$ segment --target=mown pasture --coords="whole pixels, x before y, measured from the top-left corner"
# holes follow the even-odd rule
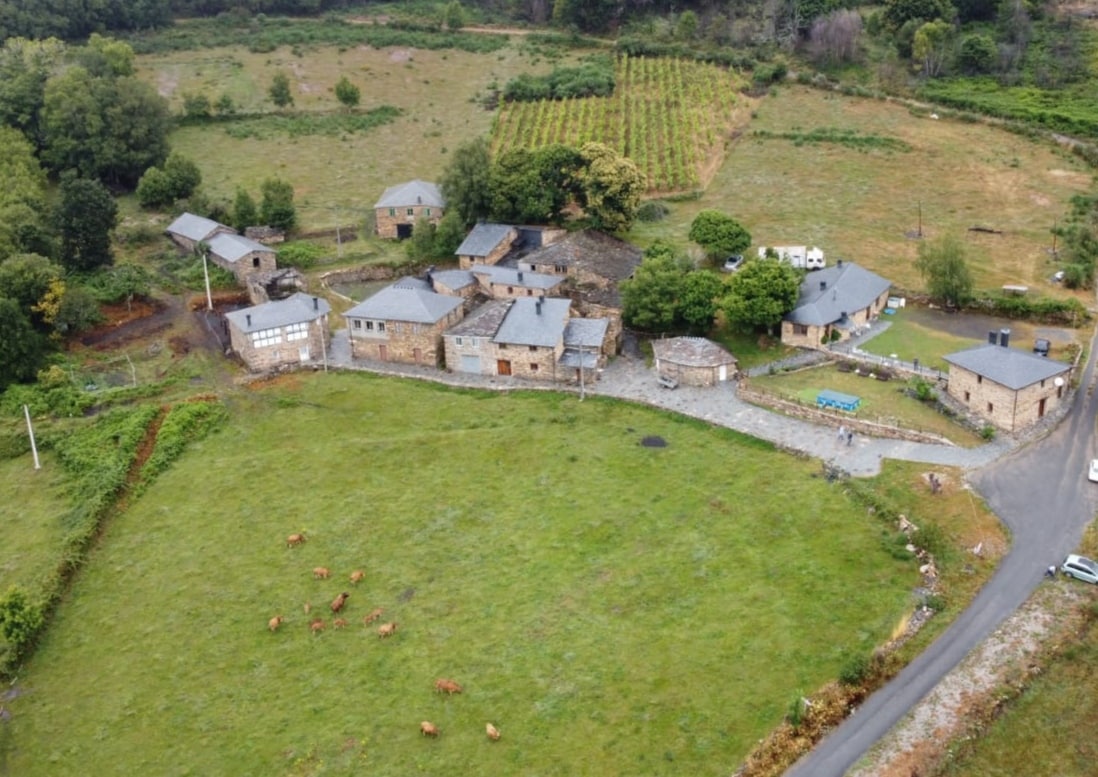
[[[910,608],[918,573],[888,528],[819,475],[819,465],[722,429],[623,403],[544,393],[482,394],[369,376],[332,374],[293,377],[273,387],[231,395],[228,427],[198,443],[111,523],[18,683],[3,761],[19,775],[120,773],[275,774],[540,773],[726,774],[798,697],[836,676],[846,661],[885,641]],[[361,617],[379,605],[400,627],[395,637],[381,641]],[[350,590],[346,629],[332,630],[326,604],[340,590]],[[436,677],[454,677],[466,688],[450,699],[433,692]],[[426,718],[443,729],[437,742],[420,737],[417,725]],[[287,549],[284,537],[300,530],[310,535],[303,547]],[[330,628],[313,637],[306,623],[319,612]],[[266,620],[277,613],[287,618],[280,632],[269,633]],[[504,731],[498,744],[483,735],[488,720]],[[367,580],[353,588],[346,576],[361,567]],[[644,436],[661,436],[668,447],[643,447]],[[333,578],[317,582],[310,571],[322,564]]]

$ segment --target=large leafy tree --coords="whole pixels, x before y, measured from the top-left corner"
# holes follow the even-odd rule
[[[643,193],[646,187],[645,178],[634,162],[601,143],[590,142],[583,145],[580,152],[584,166],[579,176],[581,184],[580,204],[595,228],[614,233],[626,232],[632,225]]]
[[[678,315],[691,332],[704,335],[712,328],[718,307],[718,303],[724,292],[725,282],[717,273],[705,269],[688,272],[683,280],[680,296]]]
[[[887,26],[893,31],[897,30],[909,21],[927,22],[936,20],[951,21],[956,14],[954,7],[949,0],[886,0],[883,14],[883,18]]]
[[[0,288],[4,296],[16,302],[24,314],[41,331],[47,331],[46,321],[38,315],[41,310],[41,304],[54,284],[60,280],[60,268],[47,258],[34,254],[18,254],[9,257],[0,263]]]
[[[736,254],[742,254],[751,243],[751,236],[745,228],[731,217],[715,210],[708,209],[700,212],[691,223],[688,236],[691,241],[699,244],[710,258],[721,258]]]
[[[273,103],[278,107],[282,108],[293,105],[294,101],[291,89],[289,77],[283,72],[278,72],[274,76],[268,90],[268,94]]]
[[[938,20],[923,24],[916,30],[913,40],[913,56],[923,63],[924,71],[927,77],[933,78],[940,74],[952,47],[953,27],[945,21]]]
[[[118,210],[117,205],[107,188],[97,180],[69,176],[62,181],[60,189],[60,202],[57,212],[57,225],[60,238],[61,262],[69,270],[79,272],[89,271],[112,264],[111,233],[118,221]]]
[[[492,165],[489,178],[492,217],[500,221],[538,223],[561,223],[564,219],[564,210],[573,200],[578,187],[576,174],[582,167],[582,160],[578,151],[561,145],[554,145],[535,150],[514,149],[505,153]]]
[[[346,76],[342,76],[335,86],[334,91],[337,98],[346,108],[351,109],[359,104],[361,97],[361,92],[360,88],[351,82]]]
[[[463,225],[468,226],[488,216],[491,210],[490,174],[491,158],[487,141],[484,137],[478,137],[456,148],[442,175],[440,182],[441,190],[446,202],[446,212],[456,214]]]
[[[29,381],[34,378],[41,364],[44,351],[44,342],[42,336],[36,332],[16,301],[5,297],[0,297],[0,391],[12,383]]]
[[[15,128],[24,134],[37,151],[43,144],[42,115],[47,81],[60,62],[65,50],[64,44],[55,39],[36,40],[15,37],[6,39],[0,49],[0,124]]]
[[[623,307],[623,320],[630,326],[652,332],[665,332],[675,328],[679,307],[679,300],[688,268],[686,263],[677,258],[669,246],[658,242],[646,251],[644,260],[635,272],[633,278],[620,284]]]
[[[45,234],[47,230],[43,216],[45,205],[46,177],[34,155],[34,150],[29,141],[16,129],[0,126],[0,261],[14,253],[39,250],[43,243],[48,242]]]
[[[253,197],[245,188],[239,187],[236,192],[232,212],[233,226],[242,233],[248,227],[257,225],[260,221],[259,212]]]
[[[261,217],[264,224],[288,232],[292,231],[296,225],[296,209],[293,202],[294,194],[293,186],[289,183],[276,178],[271,178],[264,181],[261,186],[262,198],[260,208]]]
[[[729,281],[727,295],[721,300],[720,305],[730,326],[741,331],[749,331],[764,327],[770,334],[786,313],[793,309],[799,296],[801,272],[791,267],[788,263],[771,258],[748,261]]]
[[[964,245],[956,236],[948,234],[933,241],[926,241],[919,245],[915,267],[922,277],[932,299],[950,307],[962,306],[972,298],[973,281],[968,267]]]

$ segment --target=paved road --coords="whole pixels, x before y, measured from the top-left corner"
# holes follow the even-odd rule
[[[1098,394],[1086,389],[1080,392],[1062,424],[1044,439],[988,464],[970,477],[970,481],[1012,532],[1012,546],[996,573],[964,613],[960,615],[948,630],[891,682],[872,696],[849,718],[788,772],[785,777],[840,777],[915,704],[992,631],[1026,601],[1040,583],[1045,567],[1059,560],[1078,545],[1084,529],[1098,510],[1098,488],[1085,480],[1088,460],[1095,457],[1095,418],[1098,411]],[[1094,361],[1088,365],[1081,385],[1093,389]],[[1092,340],[1090,353],[1094,353],[1096,338]]]

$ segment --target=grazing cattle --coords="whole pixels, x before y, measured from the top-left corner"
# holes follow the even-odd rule
[[[379,619],[382,614],[384,613],[384,609],[379,607],[370,612],[363,620],[364,625],[368,625]]]
[[[337,629],[346,627],[348,624],[347,620],[342,618],[338,618],[333,621],[333,627]]]
[[[397,629],[397,623],[392,622],[381,625],[378,629],[378,634],[379,638],[386,638],[392,636]]]
[[[333,613],[337,613],[341,611],[345,605],[347,598],[349,598],[349,593],[343,592],[336,597],[331,603],[330,608]]]
[[[313,571],[314,579],[327,579],[330,574],[330,570],[325,567],[316,567]]]
[[[354,570],[350,575],[350,580],[352,584],[356,584],[362,581],[365,577],[365,573],[361,570]]]
[[[310,630],[314,635],[324,630],[326,625],[323,619],[318,619],[313,620],[310,624]]]
[[[463,691],[462,686],[452,679],[441,678],[436,680],[435,685],[436,692],[441,693],[445,692],[449,695],[456,693],[460,693]]]
[[[420,725],[421,733],[423,736],[439,737],[440,731],[436,725],[428,721],[422,721]]]
[[[300,545],[306,541],[306,537],[304,533],[296,533],[288,536],[286,540],[287,547],[292,547]]]
[[[501,737],[501,733],[494,725],[490,723],[486,723],[486,731],[488,738],[494,741],[498,741]]]
[[[284,620],[283,616],[279,615],[271,618],[268,622],[268,626],[269,630],[273,632],[277,630]]]

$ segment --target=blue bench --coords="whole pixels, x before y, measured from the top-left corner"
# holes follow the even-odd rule
[[[860,405],[860,397],[829,390],[823,390],[818,393],[816,403],[819,408],[835,408],[849,412],[853,412],[857,410]]]

